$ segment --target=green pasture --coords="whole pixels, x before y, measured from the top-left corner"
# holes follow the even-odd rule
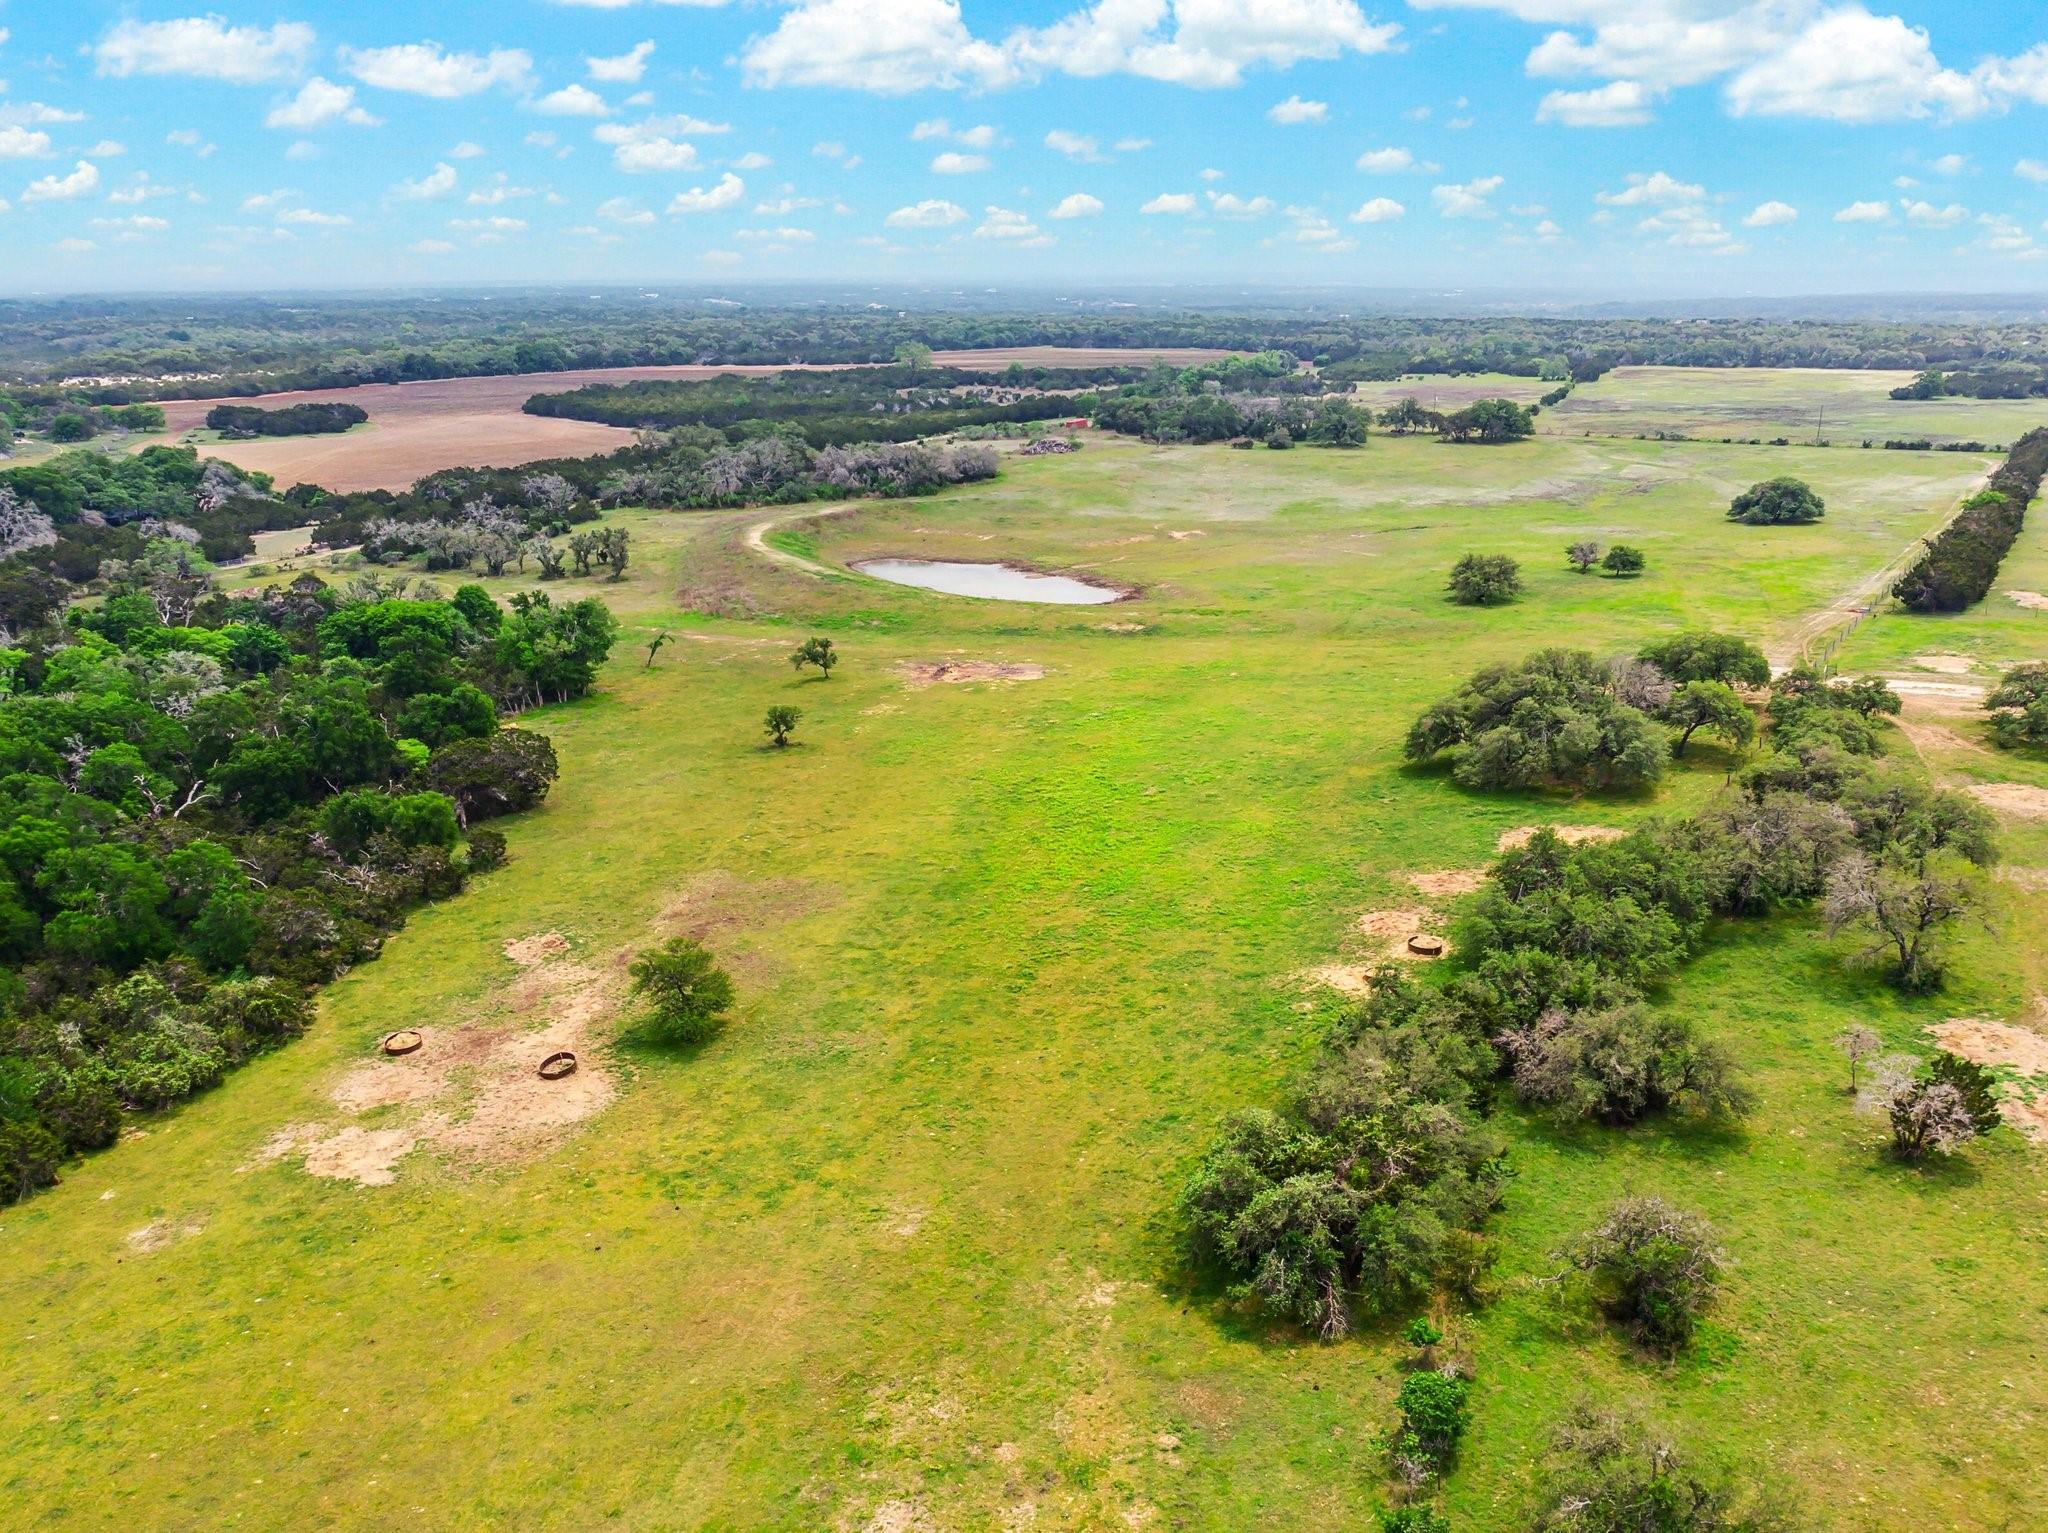
[[[564,773],[546,809],[507,823],[511,863],[430,910],[325,995],[316,1030],[0,1216],[8,1388],[0,1394],[0,1493],[20,1529],[1362,1529],[1388,1492],[1381,1433],[1398,1380],[1393,1327],[1328,1347],[1232,1310],[1179,1264],[1171,1200],[1222,1113],[1274,1100],[1336,1008],[1299,976],[1342,955],[1361,911],[1420,902],[1408,874],[1484,865],[1502,831],[1531,821],[1625,823],[1705,799],[1739,763],[1705,748],[1649,802],[1475,795],[1398,759],[1411,716],[1477,666],[1550,643],[1618,653],[1680,626],[1710,624],[1780,641],[1939,521],[1987,465],[1982,458],[1546,437],[1499,449],[1377,439],[1357,453],[1149,447],[1094,441],[1076,457],[1009,461],[1000,480],[917,501],[711,514],[623,512],[636,552],[627,580],[554,586],[611,600],[627,628],[595,696],[521,721],[554,737]],[[1909,1172],[1881,1158],[1878,1126],[1852,1112],[1831,1038],[1856,1021],[1907,1047],[1947,1015],[2018,1017],[2048,984],[2039,895],[2001,881],[1945,995],[1901,1000],[1803,918],[1733,927],[1662,996],[1731,1045],[1762,1101],[1740,1130],[1569,1131],[1516,1119],[1498,1298],[1451,1326],[1478,1371],[1476,1423],[1444,1497],[1459,1533],[1525,1526],[1535,1447],[1578,1395],[1641,1403],[1699,1448],[1781,1476],[1824,1530],[2019,1529],[2048,1523],[2040,1444],[2048,1434],[2048,1160],[2004,1129],[1953,1165]],[[670,929],[682,902],[735,974],[742,998],[729,1032],[691,1058],[621,1047],[619,1099],[550,1154],[480,1172],[415,1151],[385,1188],[322,1179],[258,1153],[287,1124],[350,1121],[328,1094],[388,1029],[502,1016],[510,940],[557,930],[598,970]],[[1551,1252],[1624,1190],[1662,1193],[1713,1218],[1736,1262],[1701,1342],[1668,1367],[1631,1355],[1552,1274]],[[848,561],[883,554],[1018,560],[1127,584],[1131,601],[1075,609],[971,602],[853,577]],[[1828,499],[1822,524],[1758,530],[1726,522],[1727,499],[1758,477],[1795,472]],[[1444,573],[1467,550],[1521,558],[1530,591],[1500,610],[1448,605]],[[1042,665],[1041,680],[908,687],[898,665],[951,659]],[[1586,535],[1646,550],[1642,579],[1574,575],[1564,545]],[[1892,641],[1889,618],[1858,635],[1874,656],[1970,646],[1966,631]],[[1994,597],[1984,653],[2048,652]],[[806,634],[830,634],[845,658],[828,682],[787,663]],[[793,750],[764,749],[760,715],[773,702],[804,710]],[[2015,833],[2015,861],[2048,863],[2040,828]],[[2038,527],[2017,570],[2048,591]]]
[[[1825,443],[1858,450],[1867,438],[1878,452],[1886,440],[1975,441],[2004,446],[2048,418],[2048,403],[2038,399],[1892,401],[1888,391],[1913,381],[1913,372],[1845,369],[1721,369],[1633,366],[1616,368],[1594,383],[1576,386],[1569,397],[1539,416],[1539,431],[1569,435],[1625,435],[1671,433],[1694,439],[1773,440],[1782,436],[1797,444]]]

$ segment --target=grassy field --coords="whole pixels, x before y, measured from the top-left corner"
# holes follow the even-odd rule
[[[2041,400],[1891,400],[1889,390],[1914,380],[1911,372],[1817,369],[1713,369],[1666,367],[1619,367],[1592,384],[1579,385],[1567,399],[1543,413],[1538,428],[1547,433],[1610,435],[1673,433],[1693,439],[1777,439],[1857,448],[1866,438],[1879,445],[1889,439],[2008,444],[2048,415]]]
[[[1378,439],[1357,454],[1115,445],[1010,465],[994,484],[830,514],[624,515],[637,555],[626,583],[571,582],[612,600],[629,627],[597,696],[529,719],[555,739],[565,773],[546,810],[509,823],[512,863],[414,922],[326,995],[316,1031],[0,1217],[0,1293],[11,1319],[0,1480],[18,1528],[877,1529],[1362,1527],[1383,1498],[1396,1343],[1385,1333],[1324,1347],[1228,1310],[1179,1266],[1170,1202],[1221,1113],[1273,1100],[1336,1006],[1299,976],[1343,954],[1361,911],[1418,902],[1409,874],[1483,865],[1502,830],[1533,821],[1625,823],[1705,798],[1735,762],[1705,750],[1650,803],[1475,796],[1397,759],[1408,719],[1475,666],[1552,642],[1612,652],[1689,623],[1784,639],[1942,517],[1986,465],[1979,458],[1547,438],[1496,450]],[[2007,881],[1944,996],[1902,1001],[1801,920],[1731,930],[1667,994],[1737,1051],[1763,1103],[1741,1130],[1558,1131],[1516,1119],[1500,1298],[1454,1327],[1478,1368],[1477,1421],[1445,1498],[1459,1530],[1516,1529],[1527,1517],[1531,1452],[1579,1393],[1641,1402],[1696,1444],[1782,1475],[1826,1530],[2020,1529],[2048,1522],[2040,1332],[2048,1311],[2048,1160],[2005,1129],[1950,1168],[1899,1170],[1847,1102],[1832,1036],[1865,1021],[1901,1047],[1950,1014],[2019,1018],[2048,984],[2039,897]],[[675,929],[704,931],[743,995],[728,1034],[691,1059],[618,1049],[618,1099],[545,1153],[469,1162],[415,1149],[387,1187],[324,1179],[259,1153],[288,1124],[405,1125],[403,1104],[349,1117],[331,1093],[392,1026],[494,1019],[531,1027],[505,943],[559,931],[602,989],[622,955]],[[1623,1189],[1667,1193],[1715,1219],[1737,1263],[1701,1344],[1669,1368],[1634,1358],[1546,1275],[1556,1246]],[[879,554],[1019,559],[1135,585],[1131,602],[1070,610],[947,599],[837,573]],[[2003,597],[1929,640],[1872,621],[1850,645],[1872,665],[1925,648],[2048,655]],[[1741,529],[1721,514],[1736,489],[1787,471],[1810,479],[1830,506],[1814,528]],[[1521,557],[1531,590],[1497,611],[1447,605],[1443,574],[1468,549]],[[1040,680],[912,688],[897,667],[949,658],[1042,666]],[[1632,582],[1569,573],[1562,548],[1580,535],[1639,544],[1651,569]],[[796,676],[786,654],[808,632],[830,633],[846,657],[830,682]],[[760,714],[779,701],[805,710],[795,750],[763,749]],[[2048,865],[2039,826],[2016,828],[2012,861]],[[2015,569],[2048,591],[2039,524]],[[647,668],[639,644],[660,628],[680,637]]]

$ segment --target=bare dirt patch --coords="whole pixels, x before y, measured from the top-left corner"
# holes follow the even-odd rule
[[[2029,1140],[2041,1144],[2048,1144],[2048,1093],[2029,1098],[2009,1097],[2000,1102],[2001,1119]]]
[[[1986,1067],[2005,1066],[2025,1075],[2048,1076],[2048,1036],[2009,1024],[1974,1018],[1958,1018],[1931,1025],[1926,1029],[1947,1050]]]
[[[139,1254],[151,1254],[201,1232],[204,1227],[203,1221],[196,1220],[178,1221],[167,1219],[157,1221],[130,1232],[123,1239],[128,1249]]]
[[[1968,675],[1974,667],[1974,661],[1968,656],[1939,653],[1932,653],[1911,657],[1908,663],[1920,669],[1951,675]]]
[[[2048,819],[2048,789],[2016,783],[1969,784],[1968,791],[1994,811],[2016,819],[2031,820]]]
[[[2007,593],[2010,599],[2021,607],[2031,610],[2041,610],[2048,611],[2048,595],[2030,591],[2014,590]]]
[[[1409,876],[1409,883],[1422,894],[1438,898],[1458,897],[1474,892],[1485,885],[1488,870],[1479,869],[1456,869],[1414,873]]]
[[[1134,622],[1106,622],[1093,625],[1098,631],[1117,634],[1136,634],[1148,631],[1150,625]]]
[[[909,688],[920,689],[937,684],[956,684],[978,682],[1009,682],[1039,680],[1046,676],[1046,667],[1035,663],[1012,663],[981,661],[916,661],[899,663],[896,668]]]
[[[1621,828],[1593,825],[1557,825],[1549,826],[1526,825],[1515,827],[1502,833],[1497,842],[1497,851],[1506,852],[1525,847],[1540,829],[1549,828],[1563,842],[1574,845],[1622,838],[1628,832]]]
[[[1902,714],[1892,721],[1910,743],[1924,755],[1931,750],[1985,751],[1983,745],[1964,736],[1948,726]]]
[[[523,969],[496,1000],[501,1014],[546,1013],[546,1025],[533,1030],[502,1019],[419,1029],[424,1041],[415,1053],[361,1063],[348,1070],[330,1091],[334,1104],[349,1116],[394,1112],[397,1120],[333,1125],[303,1122],[280,1129],[257,1155],[259,1164],[299,1154],[307,1173],[376,1187],[393,1183],[400,1162],[417,1147],[429,1146],[456,1160],[478,1165],[513,1162],[538,1154],[604,1109],[616,1094],[615,1076],[598,1031],[617,1009],[624,978],[618,964],[606,971],[565,959],[570,944],[558,933],[546,931],[505,944],[506,956]],[[543,1080],[536,1072],[540,1061],[561,1050],[576,1053],[579,1068],[565,1079]]]
[[[1169,535],[1173,540],[1180,541],[1200,537],[1205,537],[1209,534],[1201,529],[1169,531]]]
[[[525,970],[569,953],[569,942],[558,932],[550,931],[506,942],[503,948],[504,956]]]
[[[2022,888],[2037,891],[2048,891],[2048,868],[2016,866],[2001,866],[1994,873],[1995,878]]]

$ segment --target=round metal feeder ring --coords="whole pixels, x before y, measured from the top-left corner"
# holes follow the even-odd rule
[[[573,1073],[577,1067],[577,1057],[573,1052],[563,1051],[552,1054],[544,1059],[538,1067],[537,1074],[544,1080],[560,1080]]]
[[[1408,950],[1413,954],[1426,957],[1438,957],[1444,953],[1446,944],[1442,937],[1427,933],[1417,933],[1409,938],[1407,944]]]
[[[425,1039],[419,1031],[412,1029],[401,1029],[386,1035],[381,1044],[382,1051],[389,1056],[403,1056],[419,1050],[423,1045]]]

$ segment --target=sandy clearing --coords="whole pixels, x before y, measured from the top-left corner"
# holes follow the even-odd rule
[[[1907,663],[1921,669],[1949,675],[1967,675],[1974,667],[1974,661],[1968,656],[1940,653],[1931,653],[1911,657]]]
[[[1539,830],[1547,828],[1554,832],[1559,839],[1567,844],[1578,844],[1619,839],[1629,833],[1624,828],[1579,824],[1543,826],[1531,825],[1518,826],[1502,833],[1497,841],[1497,850],[1503,853],[1525,847]]]
[[[1419,892],[1432,897],[1456,897],[1471,893],[1484,886],[1488,875],[1486,868],[1471,869],[1454,869],[1410,874],[1408,882]]]
[[[2048,789],[2014,783],[1969,784],[1968,791],[1996,812],[2018,819],[2027,820],[2048,819]]]
[[[1035,663],[1011,663],[973,660],[949,661],[900,661],[895,668],[908,688],[921,689],[937,684],[958,684],[980,682],[1008,682],[1039,680],[1046,676],[1046,667]]]
[[[1950,727],[1901,714],[1892,721],[1913,746],[1924,756],[1931,750],[1944,750],[1984,752],[1986,748],[1978,742],[1966,737]]]
[[[1928,1026],[1927,1031],[1948,1051],[1982,1065],[2009,1067],[2022,1074],[2048,1076],[2048,1035],[2006,1023],[1974,1018],[1956,1018]]]
[[[2021,607],[2031,610],[2048,610],[2048,595],[2024,590],[2014,590],[2007,593],[2010,599]]]
[[[391,1185],[404,1158],[423,1144],[477,1166],[515,1162],[543,1151],[603,1110],[617,1094],[614,1074],[597,1032],[617,1009],[624,982],[619,963],[604,971],[566,959],[569,943],[557,932],[544,932],[506,943],[504,952],[522,971],[497,997],[500,1012],[546,1014],[545,1026],[524,1029],[511,1020],[419,1027],[424,1043],[414,1054],[363,1061],[346,1071],[329,1092],[336,1107],[352,1116],[389,1110],[400,1117],[377,1125],[301,1123],[281,1127],[258,1153],[258,1164],[299,1155],[307,1174],[375,1186]],[[561,1050],[577,1055],[577,1069],[565,1078],[548,1082],[536,1074],[539,1061]]]

